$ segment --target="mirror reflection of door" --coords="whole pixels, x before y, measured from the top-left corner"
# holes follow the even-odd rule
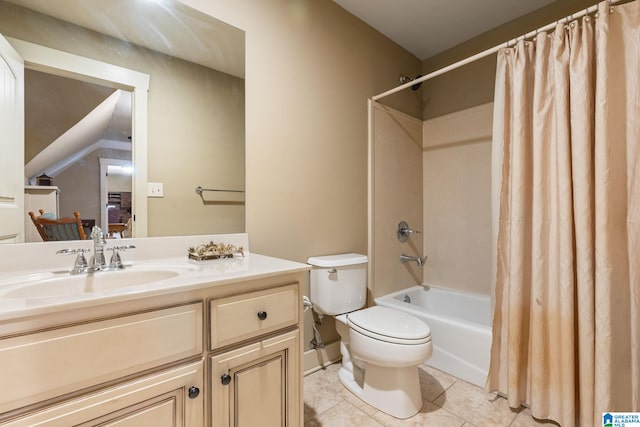
[[[102,196],[101,175],[101,159],[113,159],[124,162],[131,168],[132,144],[131,93],[110,87],[31,70],[25,70],[25,175],[31,184],[36,184],[35,178],[43,173],[52,178],[53,184],[60,189],[58,217],[71,217],[74,211],[79,211],[87,232],[94,224],[106,227],[109,221],[105,216],[106,197]],[[131,179],[129,174],[129,188]]]
[[[102,193],[104,207],[101,228],[107,232],[108,237],[113,238],[118,238],[131,237],[130,232],[130,225],[129,221],[132,217],[132,173],[133,171],[132,162],[113,159],[100,159],[102,172],[101,177],[104,182],[100,185],[105,189]]]
[[[0,33],[0,179],[0,243],[13,243],[22,241],[25,229],[22,219],[23,202],[24,198],[21,189],[23,181],[22,173],[23,143],[23,111],[24,61]]]

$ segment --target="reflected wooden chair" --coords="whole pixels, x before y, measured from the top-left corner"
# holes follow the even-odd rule
[[[29,214],[35,226],[43,241],[56,241],[79,240],[85,240],[86,236],[81,221],[79,212],[74,212],[74,218],[53,218],[46,216],[44,210],[40,209],[40,216],[36,216],[31,210]]]

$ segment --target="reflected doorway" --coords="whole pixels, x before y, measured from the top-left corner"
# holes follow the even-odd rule
[[[106,172],[102,172],[102,159],[110,159],[107,163],[122,168],[111,172],[116,176],[122,176],[122,171],[131,170],[132,164],[132,92],[80,80],[27,69],[25,75],[25,175],[32,184],[38,174],[43,173],[53,178],[53,185],[60,188],[58,217],[72,216],[73,211],[79,211],[84,224],[90,233],[91,225],[102,225],[107,231],[106,196],[102,195],[102,178]],[[129,195],[125,197],[129,216],[131,211],[131,175],[129,171],[127,189],[118,191]]]
[[[102,229],[109,238],[119,238],[130,237],[132,217],[132,180],[133,166],[131,160],[100,158],[101,196],[101,203],[103,207],[101,218],[102,220],[100,225]]]

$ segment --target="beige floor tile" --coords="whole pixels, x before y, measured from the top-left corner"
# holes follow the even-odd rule
[[[315,427],[319,426],[330,427],[383,427],[382,425],[366,414],[346,401],[343,401],[328,410],[309,419],[305,420],[305,427]]]
[[[339,392],[340,396],[346,401],[350,403],[368,415],[371,415],[378,411],[377,409],[371,406],[365,402],[355,395],[345,387],[341,383],[341,389]]]
[[[420,427],[424,426],[445,427],[461,427],[465,422],[463,418],[458,417],[428,401],[424,401],[424,404],[420,412],[411,418],[402,420],[395,418],[383,412],[379,411],[374,414],[373,418],[385,427]]]
[[[456,378],[448,374],[423,364],[418,367],[420,379],[420,385],[422,393],[422,398],[432,402],[458,380]]]
[[[447,374],[425,365],[419,367],[421,387],[425,403],[419,414],[407,420],[400,420],[381,412],[362,401],[348,390],[339,381],[338,376],[339,362],[305,377],[304,382],[304,393],[305,427],[323,426],[328,427],[409,427],[417,426],[458,427],[483,427],[488,425],[502,427],[538,427],[545,426],[552,427],[558,425],[549,421],[539,421],[533,418],[529,409],[525,408],[518,412],[510,410],[506,400]],[[434,399],[435,404],[428,400]]]
[[[346,388],[339,380],[338,371],[341,367],[341,363],[336,363],[327,367],[325,375],[326,380],[334,384],[335,384],[336,389],[339,396],[370,416],[378,410],[363,401]]]
[[[489,393],[478,387],[462,381],[457,381],[440,396],[435,400],[435,404],[453,413],[478,426],[509,426],[516,416],[515,412],[511,411],[506,400],[497,396],[493,393]]]
[[[528,408],[523,408],[521,412],[516,416],[510,427],[528,427],[557,426],[560,425],[550,420],[537,420],[532,417],[531,412]]]
[[[332,364],[329,368],[318,371],[304,377],[304,416],[305,420],[321,414],[336,405],[344,401],[340,394],[342,386],[337,380],[337,370]]]

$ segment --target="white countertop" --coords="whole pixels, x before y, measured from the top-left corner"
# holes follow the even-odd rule
[[[101,304],[186,291],[291,273],[309,271],[310,265],[267,256],[246,252],[244,257],[238,256],[233,258],[196,262],[187,258],[187,249],[194,241],[205,243],[210,240],[230,242],[229,235],[219,235],[225,237],[213,236],[192,236],[184,239],[166,238],[132,239],[127,242],[135,244],[137,249],[122,253],[123,262],[125,266],[123,277],[130,271],[150,272],[154,269],[179,272],[176,276],[154,282],[98,291],[86,290],[76,293],[66,295],[62,291],[58,296],[54,290],[47,295],[32,294],[27,297],[10,295],[21,287],[53,279],[51,286],[61,285],[60,279],[68,277],[72,279],[90,283],[92,275],[83,274],[71,276],[69,272],[73,264],[74,256],[47,259],[44,267],[24,269],[16,268],[0,272],[0,320],[9,319]],[[30,252],[43,250],[48,254],[57,250],[59,245],[45,244],[26,244],[46,246],[27,248]],[[94,272],[92,276],[105,275],[113,283],[121,271]],[[158,252],[165,252],[174,256],[158,257]],[[173,249],[164,251],[160,249],[168,246]],[[17,267],[24,266],[23,262],[16,262]],[[1,253],[4,249],[0,247],[0,257],[7,254]],[[38,259],[34,258],[33,263],[38,265]],[[147,246],[155,250],[145,250]],[[24,282],[16,285],[16,280]],[[176,251],[182,255],[175,256]]]

